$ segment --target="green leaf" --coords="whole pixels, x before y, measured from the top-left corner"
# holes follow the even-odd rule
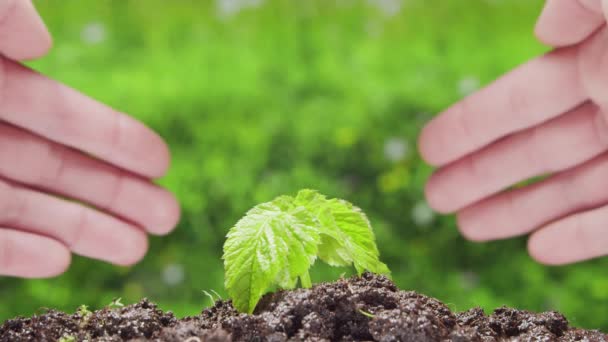
[[[390,271],[386,265],[380,261],[379,254],[371,224],[366,215],[357,207],[346,201],[338,199],[333,199],[328,201],[327,205],[330,209],[324,212],[319,218],[323,227],[323,232],[338,241],[343,247],[343,249],[332,249],[331,245],[319,246],[320,254],[329,254],[335,257],[342,257],[342,255],[347,253],[353,261],[354,266],[359,274],[363,273],[365,270],[380,274],[390,275]],[[327,251],[325,247],[329,247]]]
[[[319,250],[319,258],[325,262],[332,266],[350,266],[353,261],[350,255],[344,244],[335,239],[336,233],[328,232],[328,229],[334,231],[335,225],[328,226],[323,224],[321,238],[321,247]],[[299,191],[294,201],[296,205],[300,205],[307,208],[321,221],[328,221],[324,219],[321,217],[332,214],[328,205],[328,201],[326,197],[315,190],[305,189]]]
[[[348,266],[352,265],[353,261],[351,254],[347,249],[344,244],[327,234],[321,234],[321,243],[319,247],[319,258],[331,266]]]
[[[316,214],[321,207],[325,206],[327,200],[326,196],[322,195],[318,191],[310,189],[304,189],[300,190],[293,201],[295,205],[303,206],[307,208],[312,212]]]
[[[225,285],[236,309],[243,312],[252,313],[259,299],[275,284],[288,288],[294,288],[298,278],[306,275],[310,267],[315,261],[320,241],[318,220],[304,207],[295,205],[293,197],[283,196],[271,202],[258,205],[249,211],[229,232],[224,247]]]
[[[375,236],[367,216],[357,207],[346,201],[338,199],[329,200],[324,196],[313,190],[301,190],[296,197],[295,203],[311,210],[321,224],[321,244],[319,248],[319,258],[332,266],[348,266],[353,264],[359,274],[366,270],[376,273],[389,275],[390,271],[386,265],[379,260],[379,252],[375,242]]]
[[[345,201],[337,199],[328,199],[314,190],[301,190],[296,197],[282,196],[270,202],[261,204],[253,208],[229,231],[224,247],[225,285],[236,309],[242,312],[252,313],[261,297],[275,285],[287,289],[295,288],[299,279],[302,287],[311,287],[312,283],[308,272],[317,256],[327,263],[334,266],[354,266],[360,275],[366,270],[382,274],[390,274],[388,267],[379,260],[379,254],[370,222],[360,209]]]

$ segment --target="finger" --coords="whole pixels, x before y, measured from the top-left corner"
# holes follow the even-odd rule
[[[539,40],[548,45],[558,47],[576,44],[584,40],[600,27],[605,21],[601,11],[601,5],[598,0],[546,0],[545,6],[537,22],[535,29],[535,33]]]
[[[169,155],[168,148],[159,136],[139,122],[124,114],[119,113],[55,81],[49,79],[23,66],[5,59],[2,63],[4,67],[4,77],[0,76],[3,81],[3,90],[0,106],[0,119],[34,132],[46,138],[85,152],[132,172],[153,178],[163,175],[168,166]]]
[[[0,275],[11,276],[26,278],[44,278],[56,276],[64,272],[68,267],[71,261],[71,256],[69,250],[61,243],[47,237],[0,227]]]
[[[44,55],[50,48],[52,44],[51,37],[42,20],[35,10],[31,0],[2,0],[0,3],[0,53],[11,59],[18,60],[32,59]]]
[[[579,3],[588,10],[600,15],[603,15],[603,10],[602,1],[604,0],[579,0]]]
[[[142,178],[87,156],[77,151],[49,141],[15,127],[0,123],[0,176],[24,184],[82,201],[135,223],[154,234],[166,234],[174,228],[179,218],[179,207],[174,197],[167,191]]]
[[[601,107],[608,109],[608,79],[605,72],[608,71],[608,29],[604,28],[596,33],[583,44],[579,52],[579,64],[582,82],[584,88],[589,97],[597,104]]]
[[[604,154],[582,165],[558,174],[541,182],[522,188],[502,193],[466,208],[458,213],[458,226],[463,235],[472,241],[484,241],[507,238],[526,234],[550,222],[575,212],[600,206],[608,202],[608,194],[605,190],[608,186],[608,178],[604,175],[608,174],[608,154]]]
[[[432,165],[443,165],[456,160],[504,136],[536,125],[562,114],[584,102],[587,98],[579,81],[576,59],[577,49],[565,48],[535,59],[509,73],[487,87],[471,95],[453,106],[427,124],[420,135],[419,146],[423,158]]]
[[[121,265],[131,265],[141,260],[147,250],[147,238],[145,233],[139,229],[126,223],[92,209],[31,190],[23,188],[0,181],[0,226],[23,230],[39,235],[47,236],[61,242],[76,254]]]
[[[600,154],[608,148],[608,127],[596,106],[587,103],[564,115],[541,125],[509,136],[479,151],[469,155],[437,171],[429,180],[426,187],[426,192],[429,204],[436,210],[442,212],[453,212],[463,208],[519,182],[536,176],[554,173],[573,167]]]
[[[608,254],[608,231],[606,228],[608,225],[608,207],[600,208],[581,213],[575,214],[550,224],[536,232],[530,238],[528,244],[529,253],[536,260],[542,263],[552,265],[560,265],[572,263],[606,255]]]

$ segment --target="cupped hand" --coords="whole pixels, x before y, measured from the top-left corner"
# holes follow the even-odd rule
[[[41,56],[51,47],[51,38],[30,0],[0,0],[0,275],[24,277],[48,277],[63,273],[70,263],[72,253],[120,265],[129,265],[141,260],[147,249],[147,234],[166,234],[175,226],[179,217],[179,207],[171,194],[153,184],[150,179],[163,175],[169,164],[169,151],[161,138],[142,124],[129,117],[91,99],[16,62]]]
[[[600,0],[548,0],[536,26],[536,35],[544,42],[555,47],[553,51],[530,61],[447,109],[424,128],[419,140],[420,153],[426,161],[439,168],[430,178],[426,187],[426,196],[432,208],[444,213],[456,212],[459,229],[466,238],[475,241],[495,240],[530,234],[528,248],[532,257],[545,264],[567,264],[608,254],[608,34]],[[548,176],[528,186],[512,186],[537,176]]]

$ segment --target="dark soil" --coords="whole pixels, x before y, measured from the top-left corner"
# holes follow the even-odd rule
[[[356,277],[318,285],[311,289],[280,292],[264,297],[254,315],[238,314],[228,301],[217,301],[214,307],[206,309],[198,316],[177,320],[171,312],[163,312],[147,300],[123,308],[111,309],[107,308],[88,314],[79,313],[68,314],[52,310],[31,318],[17,318],[6,321],[0,328],[0,341],[178,341],[182,342],[221,341],[368,341],[477,341],[481,342],[498,341],[608,341],[608,336],[598,331],[589,331],[572,328],[564,316],[556,312],[534,313],[504,307],[495,310],[489,317],[479,308],[459,313],[452,313],[448,307],[437,300],[413,292],[399,291],[393,283],[384,277],[365,274],[361,278]]]

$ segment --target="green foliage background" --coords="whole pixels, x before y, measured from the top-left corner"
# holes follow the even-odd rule
[[[183,218],[175,233],[165,238],[153,238],[149,254],[141,264],[130,268],[120,268],[78,257],[67,274],[51,280],[0,279],[0,319],[35,313],[42,306],[72,311],[82,303],[97,309],[119,296],[128,304],[145,296],[181,316],[196,314],[210,302],[201,291],[213,289],[224,294],[221,248],[226,231],[253,205],[309,186],[333,197],[342,197],[359,205],[368,213],[375,228],[383,260],[388,263],[399,286],[439,298],[459,311],[480,305],[488,311],[503,304],[533,310],[558,309],[568,316],[576,326],[608,330],[608,258],[560,268],[540,266],[527,257],[524,239],[481,244],[468,243],[459,236],[452,217],[429,216],[423,201],[423,183],[432,170],[416,155],[416,137],[423,124],[436,113],[463,96],[464,88],[486,84],[501,74],[546,50],[532,36],[533,25],[542,5],[542,0],[247,0],[175,0],[106,0],[102,1],[38,0],[36,4],[55,37],[55,46],[49,56],[30,64],[35,68],[140,119],[159,131],[170,143],[174,160],[169,176],[159,181],[177,194],[183,206]],[[345,271],[314,266],[313,281],[332,280]],[[397,145],[403,158],[391,162],[384,149]],[[174,286],[167,283],[162,275],[181,273],[184,279]],[[221,10],[232,2],[250,4],[233,14]],[[397,11],[385,5],[401,4]]]

